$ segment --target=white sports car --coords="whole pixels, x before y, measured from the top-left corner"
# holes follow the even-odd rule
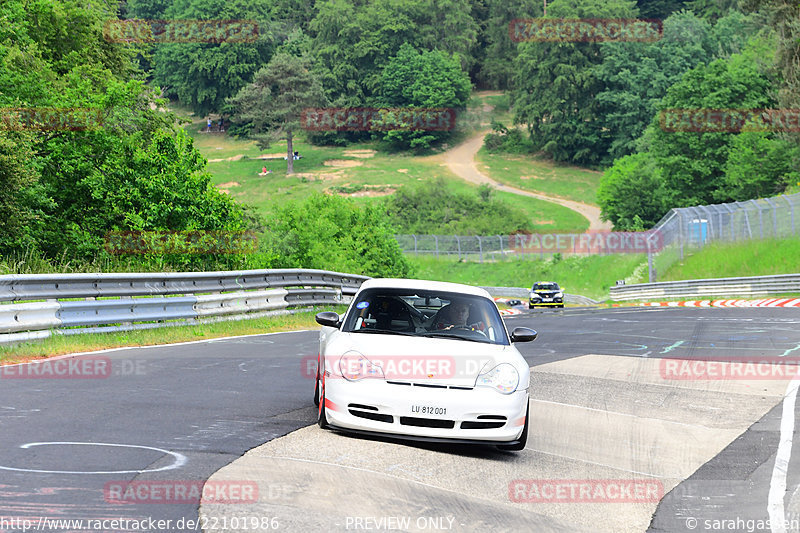
[[[319,406],[319,426],[341,430],[422,440],[467,443],[495,444],[504,449],[522,450],[527,442],[529,398],[529,366],[512,343],[535,340],[537,333],[529,328],[517,328],[509,335],[494,302],[484,289],[452,283],[397,279],[372,279],[363,283],[344,316],[329,312],[318,313],[315,320],[322,325],[314,402]]]

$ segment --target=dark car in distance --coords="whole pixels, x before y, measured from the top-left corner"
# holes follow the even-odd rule
[[[564,308],[564,296],[563,289],[555,282],[541,281],[534,284],[531,290],[529,300],[529,310],[537,306],[544,306]]]

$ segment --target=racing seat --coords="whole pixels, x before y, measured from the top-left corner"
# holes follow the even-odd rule
[[[379,329],[402,332],[415,332],[415,327],[412,318],[408,310],[404,307],[402,303],[392,299],[383,299],[376,302],[378,310],[375,315],[375,327]]]

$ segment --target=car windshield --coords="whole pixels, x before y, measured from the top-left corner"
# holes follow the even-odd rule
[[[533,291],[558,291],[559,287],[557,283],[538,283],[533,286]]]
[[[360,292],[350,308],[343,326],[343,331],[358,333],[377,333],[442,338],[453,338],[471,341],[505,345],[509,344],[501,317],[493,301],[484,297],[459,293],[422,290],[381,289],[375,288]]]

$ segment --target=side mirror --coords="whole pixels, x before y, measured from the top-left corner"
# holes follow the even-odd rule
[[[529,342],[535,340],[539,334],[536,331],[529,328],[523,327],[517,327],[512,331],[511,338],[511,342]]]
[[[339,315],[337,313],[330,311],[322,312],[315,315],[315,319],[317,323],[323,326],[327,326],[335,328],[339,327],[341,323]]]

